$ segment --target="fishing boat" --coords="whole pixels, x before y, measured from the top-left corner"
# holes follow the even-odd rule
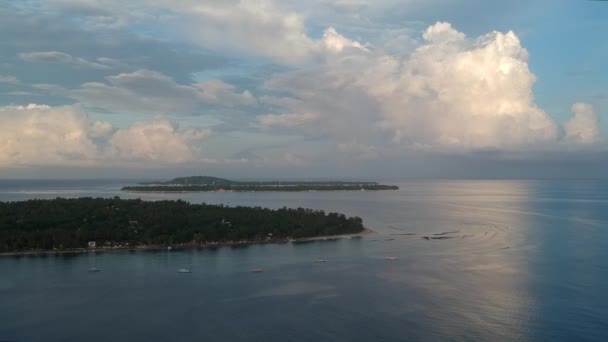
[[[314,260],[314,262],[319,263],[324,263],[327,261],[322,259],[316,259],[318,260]]]

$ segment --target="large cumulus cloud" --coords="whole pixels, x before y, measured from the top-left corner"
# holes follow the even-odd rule
[[[519,40],[513,32],[503,33],[495,32],[470,40],[446,23],[437,23],[427,29],[423,36],[426,42],[415,51],[399,70],[388,70],[386,77],[394,82],[391,92],[374,94],[382,99],[384,111],[382,124],[393,131],[397,140],[405,139],[435,146],[461,146],[469,148],[499,148],[555,141],[558,136],[558,128],[550,116],[534,103],[532,88],[535,78],[528,68],[528,53],[521,45]]]
[[[319,113],[319,129],[335,135],[339,143],[361,143],[384,141],[388,145],[435,151],[462,151],[496,149],[513,150],[547,148],[574,138],[588,143],[597,141],[597,118],[586,108],[575,106],[576,117],[565,128],[568,139],[564,139],[563,128],[535,103],[533,89],[536,78],[529,68],[528,53],[514,32],[494,32],[470,39],[447,23],[438,22],[424,31],[422,44],[407,56],[393,56],[380,48],[350,50],[336,55],[328,55],[324,63],[316,68],[276,75],[265,84],[270,90],[289,92],[290,96],[281,99],[286,111],[296,113]]]

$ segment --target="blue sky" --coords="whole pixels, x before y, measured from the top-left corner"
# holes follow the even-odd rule
[[[0,8],[0,177],[70,177],[169,176],[196,172],[261,177],[283,176],[403,178],[425,176],[440,164],[442,171],[431,176],[544,177],[559,164],[564,176],[601,176],[608,161],[605,142],[608,125],[603,119],[608,111],[608,46],[604,40],[608,27],[608,3],[582,0],[552,1],[411,0],[215,1],[30,0],[5,2]]]

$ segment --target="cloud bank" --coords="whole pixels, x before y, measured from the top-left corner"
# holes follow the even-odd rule
[[[110,164],[143,166],[148,165],[167,165],[191,162],[201,158],[202,149],[201,142],[212,134],[209,128],[180,128],[175,124],[165,119],[137,122],[124,129],[115,128],[108,122],[91,120],[82,109],[76,106],[61,106],[55,107],[31,104],[26,106],[4,107],[0,108],[0,166],[46,166],[50,165],[97,166]]]

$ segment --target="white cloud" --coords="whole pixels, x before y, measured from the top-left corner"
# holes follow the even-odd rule
[[[388,55],[380,49],[351,51],[328,59],[320,67],[278,75],[266,83],[269,89],[291,93],[296,100],[286,106],[285,110],[298,113],[311,112],[320,114],[318,130],[331,133],[339,143],[348,143],[349,135],[369,140],[359,142],[367,145],[385,141],[388,133],[391,142],[408,148],[431,150],[514,149],[551,144],[558,141],[560,128],[551,117],[535,104],[532,89],[535,79],[528,66],[528,54],[514,33],[493,32],[476,38],[469,38],[446,23],[436,23],[423,33],[424,42],[410,54],[405,56]]]
[[[193,85],[198,91],[197,97],[201,100],[214,103],[219,103],[230,106],[243,105],[253,105],[256,101],[252,94],[247,90],[240,93],[235,93],[235,87],[220,80],[209,80],[203,82],[197,83]]]
[[[52,107],[40,105],[30,105],[15,107],[0,107],[0,166],[23,165],[77,165],[93,163],[97,156],[97,150],[87,134],[88,126],[86,115],[76,107],[67,106],[57,107]]]
[[[0,83],[16,84],[19,83],[18,79],[14,76],[8,76],[0,75]]]
[[[184,27],[183,31],[194,41],[206,47],[225,48],[251,52],[274,59],[292,63],[306,60],[318,48],[316,42],[308,36],[303,17],[297,13],[278,7],[272,1],[264,0],[241,0],[237,1],[185,1],[175,2],[161,1],[157,2],[179,15],[179,19]]]
[[[290,113],[288,114],[271,114],[259,116],[257,118],[258,123],[263,127],[269,128],[270,127],[279,127],[288,128],[301,126],[306,125],[319,120],[319,115],[312,113]]]
[[[109,146],[107,152],[109,159],[130,163],[150,162],[152,161],[167,164],[183,163],[196,160],[197,151],[195,142],[206,138],[212,133],[209,129],[196,129],[190,128],[181,130],[175,125],[167,120],[156,120],[152,121],[135,123],[126,129],[118,130],[109,140]]]
[[[452,28],[452,24],[445,22],[437,22],[437,23],[427,28],[423,35],[423,39],[430,43],[448,43],[452,42],[459,43],[464,41],[466,37],[463,32],[459,32]]]
[[[89,135],[93,138],[105,138],[109,136],[110,136],[114,129],[114,128],[111,123],[102,121],[95,121],[91,123],[90,122],[88,131]]]
[[[333,53],[340,52],[346,48],[352,48],[365,49],[359,42],[351,40],[341,35],[332,27],[326,29],[321,39],[312,39],[306,30],[305,17],[300,14],[278,6],[276,2],[265,0],[240,0],[236,4],[224,2],[197,3],[189,6],[185,9],[188,14],[193,14],[196,21],[192,28],[194,39],[205,46],[209,44],[221,47],[251,52],[282,62],[290,64],[304,63],[322,56],[328,52]]]
[[[573,116],[564,126],[566,137],[570,142],[585,144],[591,144],[599,142],[600,138],[599,126],[599,120],[597,115],[594,110],[592,105],[585,103],[579,103],[574,104],[571,109],[574,114]]]
[[[401,70],[391,70],[387,77],[394,80],[393,89],[387,94],[379,94],[384,108],[383,125],[393,131],[397,140],[408,140],[431,145],[456,146],[471,148],[507,148],[540,143],[554,142],[558,136],[558,128],[550,116],[539,108],[534,102],[532,88],[536,77],[530,72],[527,61],[528,55],[513,32],[503,33],[495,32],[470,40],[446,23],[439,23],[430,27],[423,35],[427,42],[414,52]],[[420,129],[427,131],[420,135]]]
[[[232,0],[228,1],[168,0],[135,0],[128,3],[114,0],[80,2],[72,0],[54,1],[61,10],[69,10],[82,16],[88,27],[97,29],[106,28],[113,29],[123,27],[129,23],[152,22],[156,25],[170,26],[184,38],[205,48],[230,50],[263,56],[282,63],[293,64],[305,63],[322,56],[328,51],[344,44],[356,46],[360,43],[347,40],[330,28],[327,32],[331,37],[316,39],[310,36],[306,26],[306,16],[293,8],[291,3],[268,0]],[[342,1],[334,5],[343,9],[365,6],[362,2]]]
[[[355,48],[363,50],[366,50],[366,48],[358,42],[349,39],[339,34],[333,27],[329,27],[324,33],[322,39],[322,43],[325,49],[331,52],[341,52],[345,49],[350,48]]]
[[[23,60],[28,62],[45,63],[60,63],[73,65],[77,67],[83,68],[100,69],[112,69],[112,66],[104,64],[97,62],[90,61],[79,57],[74,57],[68,54],[56,51],[45,51],[43,52],[35,52],[19,53],[18,56]],[[105,60],[101,58],[97,60],[102,62]]]
[[[115,129],[110,122],[90,120],[84,111],[76,106],[63,106],[55,107],[31,104],[27,106],[0,107],[0,166],[23,166],[66,165],[78,166],[113,165],[122,166],[154,164],[165,165],[203,160],[200,142],[211,135],[211,130],[206,128],[179,128],[176,124],[164,119],[136,122],[124,129]]]

